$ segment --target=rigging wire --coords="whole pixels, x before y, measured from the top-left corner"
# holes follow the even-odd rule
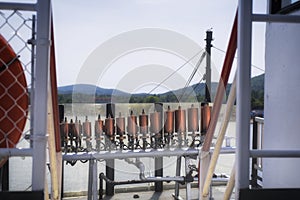
[[[185,93],[187,88],[194,77],[196,73],[204,59],[206,55],[206,51],[204,51],[201,56],[194,69],[185,85],[183,89],[183,91],[179,99],[179,103],[180,102],[182,98]],[[203,81],[203,78],[202,79]]]
[[[196,89],[200,84],[204,79],[205,81],[206,75],[205,73],[203,76],[198,83],[199,84],[195,84],[197,85],[193,88],[192,88],[191,92],[186,96],[190,96],[192,93],[193,92],[197,92],[195,91]]]
[[[184,63],[182,65],[169,75],[157,85],[152,89],[147,93],[149,94],[155,90],[162,85],[162,84],[176,73],[192,60],[204,50],[205,49],[202,49],[199,51],[188,60]]]
[[[251,66],[263,72],[265,72],[265,70],[253,64],[251,64]],[[223,50],[214,46],[211,46],[214,48],[219,51],[221,51],[221,52],[226,54],[226,51]],[[234,58],[237,59],[237,57]]]

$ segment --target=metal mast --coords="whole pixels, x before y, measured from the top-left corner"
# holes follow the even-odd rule
[[[211,30],[207,30],[206,33],[206,53],[207,51],[206,58],[206,82],[205,97],[205,101],[207,102],[211,102],[211,94],[210,96],[211,88],[211,47],[212,47],[211,43],[213,39],[212,38],[212,32]]]

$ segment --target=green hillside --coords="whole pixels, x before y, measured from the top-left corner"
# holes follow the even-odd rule
[[[68,103],[106,103],[110,102],[123,103],[144,103],[167,102],[200,102],[205,100],[205,83],[198,83],[200,84],[195,84],[186,88],[175,90],[160,94],[149,94],[145,93],[137,94],[131,94],[124,92],[116,90],[110,89],[104,89],[99,87],[93,86],[82,85],[68,86],[58,88],[59,98],[59,104]],[[252,78],[251,83],[252,92],[251,97],[251,105],[252,109],[263,109],[264,97],[264,74],[257,76]],[[212,89],[211,94],[214,98],[217,89],[218,83],[212,83]],[[230,90],[231,84],[228,84],[226,91],[227,97]],[[78,88],[77,90],[74,90],[74,86]],[[224,96],[224,103],[226,99]]]
[[[263,109],[264,107],[264,74],[257,76],[252,78],[251,83],[251,89],[252,87],[251,96],[251,108],[254,109]]]

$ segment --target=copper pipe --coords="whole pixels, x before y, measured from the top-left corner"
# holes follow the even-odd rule
[[[202,135],[206,134],[207,131],[210,123],[211,115],[211,105],[210,107],[208,103],[201,103],[201,133]]]
[[[140,133],[142,134],[142,138],[143,142],[142,148],[145,150],[146,149],[148,144],[147,141],[148,125],[148,115],[146,115],[144,110],[143,108],[142,113],[143,114],[139,115],[139,117]]]
[[[178,108],[178,110],[175,110],[175,132],[180,133],[186,132],[186,114],[185,110],[182,110],[180,105]]]
[[[133,113],[133,112],[132,110],[130,116],[128,116],[128,128],[127,126],[129,136],[133,137],[135,140],[137,137],[137,118]]]
[[[73,123],[73,119],[71,119],[69,125],[69,136],[72,137],[75,135],[75,124]]]
[[[75,137],[80,137],[80,132],[81,134],[80,127],[80,123],[78,121],[77,116],[75,119],[75,125],[74,129],[75,127],[74,132]]]
[[[139,119],[140,131],[141,134],[148,133],[148,115],[146,115],[144,109],[143,110],[141,115],[139,115]]]
[[[161,121],[161,117],[159,112],[153,112],[155,113],[151,113],[150,116],[150,131],[153,133],[159,133],[162,127]]]
[[[114,127],[115,121],[113,117],[112,119],[109,115],[109,117],[105,119],[105,133],[107,137],[110,137],[108,138],[112,141],[115,134],[114,135],[115,131],[115,125]]]
[[[75,124],[73,123],[73,119],[71,119],[69,125],[69,133],[70,143],[71,147],[73,147],[73,143],[75,135]]]
[[[123,149],[124,144],[123,139],[124,141],[125,129],[125,117],[122,117],[121,112],[119,113],[119,117],[116,118],[116,132],[119,137],[120,144],[120,148]]]
[[[180,149],[182,146],[187,144],[186,135],[186,114],[185,110],[182,110],[180,105],[178,108],[178,110],[175,110],[175,132],[177,132],[178,140],[178,145]]]
[[[79,135],[82,136],[83,134],[83,126],[81,122],[81,120],[78,121],[79,127]]]
[[[162,125],[161,114],[162,113],[154,111],[156,112],[150,114],[150,118],[151,126],[150,125],[151,132],[151,146],[155,148],[156,150],[160,145],[160,144],[162,141],[162,137],[161,133]]]
[[[164,131],[165,133],[172,134],[174,133],[174,113],[175,112],[171,111],[170,106],[168,106],[168,110],[165,112],[165,116]]]
[[[84,123],[83,121],[83,135],[86,136],[86,143],[87,151],[91,151],[92,150],[91,137],[91,122],[89,121],[87,115]]]
[[[195,132],[199,131],[199,113],[198,108],[194,107],[193,103],[191,107],[192,108],[188,108],[188,131],[191,132]]]
[[[88,138],[92,137],[91,136],[91,122],[89,122],[87,115],[86,118],[85,122],[83,122],[83,132],[84,136],[86,136]]]
[[[73,119],[71,119],[69,125],[69,133],[73,133],[75,129],[75,125],[73,121]]]
[[[126,118],[122,117],[121,113],[119,113],[119,117],[116,118],[116,123],[117,135],[122,136],[125,134],[125,119]]]
[[[78,147],[81,147],[81,135],[82,131],[81,127],[82,129],[81,124],[79,119],[79,122],[76,116],[75,120],[75,124],[74,129],[75,127],[74,131],[74,135],[76,139],[75,141],[76,145],[76,152],[78,149]]]
[[[113,117],[112,119],[110,113],[107,118],[105,120],[104,131],[105,129],[105,149],[109,148],[108,149],[110,152],[112,148],[115,141],[115,121]]]
[[[103,131],[104,126],[103,123],[103,119],[102,121],[100,115],[98,115],[98,120],[95,121],[95,134],[96,140],[99,139],[100,139],[100,138],[103,134],[103,133],[104,129]]]
[[[63,135],[65,139],[66,140],[67,140],[69,132],[69,127],[67,119],[67,117],[65,117],[65,119],[62,125],[63,129]]]
[[[167,147],[169,148],[171,144],[171,140],[174,144],[174,141],[172,141],[174,132],[174,112],[172,111],[171,110],[169,105],[168,108],[166,112],[164,114],[164,140]]]
[[[61,139],[61,146],[65,148],[65,150],[64,148],[65,152],[67,152],[67,148],[68,138],[69,128],[66,116],[64,120],[60,125],[60,129]]]

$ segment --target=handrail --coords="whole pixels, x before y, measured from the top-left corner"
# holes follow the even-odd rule
[[[264,124],[264,118],[260,117],[255,117],[254,120],[260,124]]]
[[[295,158],[299,157],[300,159],[300,150],[250,150],[250,157],[255,158],[264,157],[268,157],[287,158]]]
[[[130,158],[151,157],[157,157],[172,156],[176,156],[180,155],[184,156],[193,155],[198,155],[199,151],[199,149],[176,149],[172,150],[140,150],[113,151],[95,152],[75,153],[71,153],[63,154],[63,160],[67,161],[78,160],[82,160],[101,159],[121,159]],[[235,149],[234,147],[228,148],[230,147],[224,147],[226,148],[222,148],[220,153],[224,154],[228,154],[235,153]],[[212,153],[213,149],[214,148],[211,148],[210,153]]]
[[[33,149],[31,148],[0,148],[0,157],[9,156],[9,157],[16,156],[21,156],[26,157],[24,156],[28,157],[27,156],[29,157],[33,155]]]
[[[36,4],[30,3],[20,3],[4,2],[0,2],[0,9],[7,10],[17,10],[32,11],[36,11]]]
[[[252,14],[252,20],[258,22],[276,22],[281,23],[279,22],[290,23],[300,23],[300,16],[298,15],[290,15],[272,14]]]
[[[259,149],[256,145],[255,149],[254,146],[251,151],[250,149],[250,157],[255,158],[268,157],[287,158],[295,158],[300,157],[300,150],[292,149],[289,150],[285,149]],[[255,142],[254,139],[255,133],[257,134],[257,132],[258,126],[254,124],[256,123],[262,125],[264,125],[264,118],[260,117],[256,117],[254,118],[253,129],[253,143]],[[255,136],[257,137],[257,135]]]

